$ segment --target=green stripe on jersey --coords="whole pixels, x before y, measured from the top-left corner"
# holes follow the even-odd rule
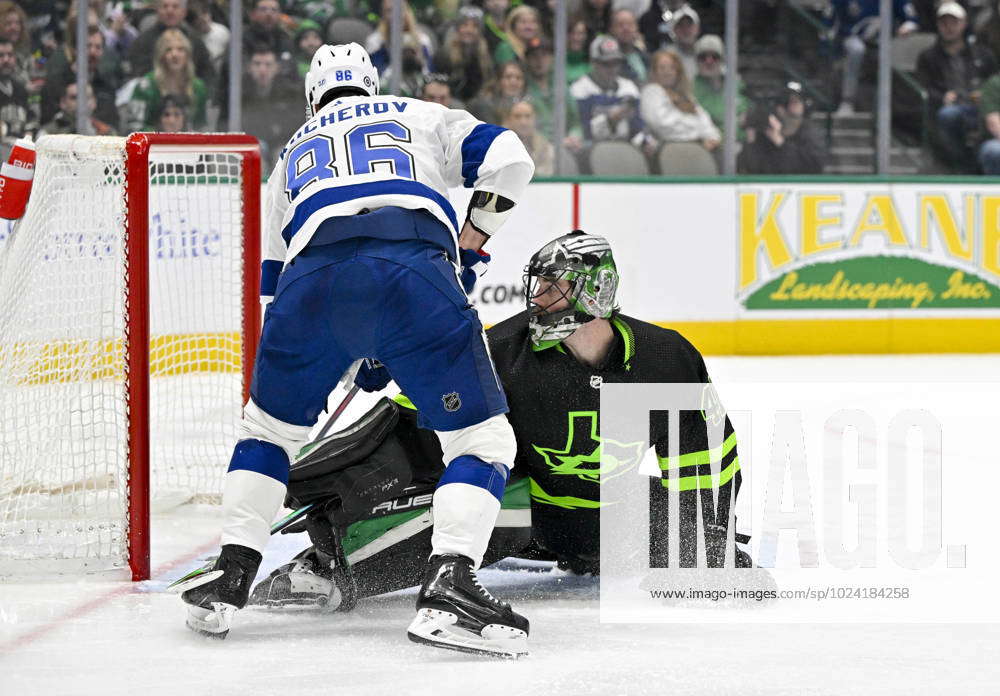
[[[566,509],[595,509],[601,507],[600,501],[596,501],[570,496],[553,496],[545,492],[534,479],[529,479],[530,483],[531,499],[538,503],[547,504]]]
[[[665,488],[672,491],[686,491],[698,489],[714,489],[722,486],[729,482],[740,469],[738,457],[736,457],[729,465],[718,474],[710,474],[661,479],[661,485]]]
[[[736,433],[732,432],[725,440],[720,447],[689,453],[674,457],[666,457],[656,456],[662,471],[684,467],[704,465],[714,461],[719,461],[736,447]]]

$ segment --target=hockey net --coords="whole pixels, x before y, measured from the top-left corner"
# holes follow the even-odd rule
[[[149,510],[192,501],[217,501],[247,390],[259,325],[258,299],[260,162],[256,140],[248,136],[132,134],[128,139],[49,135],[39,141],[35,179],[26,215],[0,240],[0,575],[33,572],[75,572],[130,568],[134,580],[149,576]]]

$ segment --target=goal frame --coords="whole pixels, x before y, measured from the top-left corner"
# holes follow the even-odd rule
[[[133,582],[150,579],[151,538],[150,533],[150,468],[149,307],[150,157],[152,153],[229,153],[241,156],[243,278],[242,283],[242,351],[243,403],[247,402],[260,331],[261,313],[259,296],[260,274],[261,159],[258,138],[246,134],[160,133],[139,132],[130,134],[125,140],[125,305],[126,399],[128,419],[126,451],[128,459],[127,508],[128,527],[127,538],[128,561]]]

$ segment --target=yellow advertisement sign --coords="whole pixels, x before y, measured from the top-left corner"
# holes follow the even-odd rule
[[[822,190],[771,188],[737,189],[738,262],[737,297],[744,310],[857,310],[994,309],[1000,307],[1000,194],[924,192],[915,187],[868,190],[859,186],[845,186]]]

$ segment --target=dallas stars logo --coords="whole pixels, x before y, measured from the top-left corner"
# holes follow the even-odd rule
[[[627,444],[600,438],[598,434],[598,411],[573,411],[568,413],[568,436],[564,449],[552,449],[532,445],[533,449],[541,456],[553,475],[574,475],[581,479],[597,483],[622,474],[637,466],[642,457],[643,443],[639,442]]]

